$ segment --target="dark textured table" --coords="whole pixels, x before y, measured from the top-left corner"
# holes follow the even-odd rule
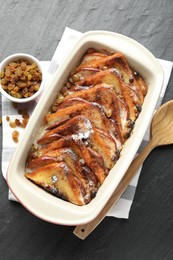
[[[129,220],[124,220],[112,218],[106,218],[86,240],[82,241],[73,235],[73,227],[54,225],[43,221],[33,216],[18,203],[8,201],[8,190],[5,180],[0,175],[0,259],[5,260],[52,259],[90,259],[147,260],[173,259],[173,145],[155,149],[149,156],[144,165],[130,215]],[[120,33],[133,38],[149,49],[156,57],[173,61],[173,0],[167,0],[126,0],[122,1],[114,0],[101,1],[97,0],[90,0],[86,1],[78,0],[74,1],[38,0],[33,1],[11,0],[6,1],[0,0],[0,60],[12,53],[23,52],[29,53],[41,60],[50,60],[66,26],[83,32],[96,29],[107,30]],[[165,95],[164,102],[173,98],[173,75]]]

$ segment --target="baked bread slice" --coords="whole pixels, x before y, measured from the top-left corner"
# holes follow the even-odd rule
[[[60,123],[64,119],[68,120],[78,115],[82,115],[88,118],[93,125],[97,128],[106,132],[106,133],[111,135],[116,139],[118,138],[117,142],[119,142],[119,138],[118,133],[119,135],[118,129],[116,124],[115,124],[105,116],[102,106],[95,102],[89,102],[81,98],[79,103],[79,99],[73,99],[73,104],[74,102],[77,104],[74,104],[68,107],[62,108],[58,110],[54,113],[46,115],[45,120],[45,124],[49,126],[56,123]]]
[[[78,140],[78,139],[84,143],[88,142],[87,143],[87,146],[91,148],[97,152],[102,155],[105,165],[108,169],[111,169],[119,157],[119,149],[120,145],[117,147],[116,143],[112,136],[108,134],[103,131],[96,128],[92,125],[88,118],[85,117],[80,115],[73,118],[69,120],[63,124],[59,126],[47,131],[37,142],[39,145],[45,145],[50,143],[61,138],[61,137],[71,135],[74,140]],[[47,158],[46,158],[46,160],[51,160]]]
[[[66,163],[62,162],[58,163],[52,163],[45,166],[39,168],[35,170],[30,173],[25,173],[25,177],[27,178],[54,195],[68,201],[78,205],[83,205],[85,204],[85,200],[84,198],[86,194],[81,181],[73,175],[72,171],[71,170]]]
[[[97,182],[101,184],[105,179],[107,175],[108,171],[105,166],[104,163],[102,155],[100,154],[88,147],[82,142],[78,139],[74,139],[71,135],[69,136],[65,136],[56,141],[53,142],[49,144],[45,145],[41,147],[36,146],[37,148],[32,149],[29,154],[28,158],[28,162],[33,159],[44,155],[51,151],[64,147],[71,147],[79,157],[79,158],[83,159],[84,165],[86,165],[92,172],[94,176],[97,180]]]
[[[83,186],[83,190],[85,190],[85,194],[84,199],[85,203],[89,202],[97,191],[99,186],[98,183],[95,178],[90,178],[87,176],[85,168],[83,170],[83,159],[82,161],[75,152],[75,151],[70,148],[71,147],[67,147],[65,148],[60,148],[56,150],[50,151],[43,155],[43,156],[30,160],[27,165],[27,168],[31,171],[38,169],[51,163],[60,162],[65,162],[71,170],[74,176],[81,181],[81,183]]]

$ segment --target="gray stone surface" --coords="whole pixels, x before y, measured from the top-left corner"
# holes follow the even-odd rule
[[[173,197],[173,146],[156,149],[150,154],[144,165],[129,220],[106,218],[86,241],[81,241],[72,234],[73,227],[65,227],[51,224],[40,220],[29,213],[19,204],[7,200],[7,188],[5,180],[0,175],[0,259],[5,260],[55,259],[66,260],[73,258],[80,259],[139,260],[173,260],[173,209],[172,205]],[[97,29],[108,30],[130,36],[148,48],[156,57],[173,61],[173,0],[126,0],[122,1],[114,0],[90,0],[86,1],[78,0],[64,0],[60,1],[52,0],[0,0],[0,61],[8,55],[17,52],[24,52],[32,54],[41,60],[50,60],[66,26],[83,32]],[[165,101],[173,98],[173,78],[172,76],[164,100]]]
[[[61,37],[63,29],[68,26],[82,32],[99,29],[104,30],[109,30],[129,36],[137,40],[150,50],[155,56],[167,59],[171,59],[172,41],[173,30],[171,25],[173,24],[172,7],[172,0],[167,0],[157,1],[159,0],[148,1],[137,0],[131,1],[127,0],[121,1],[112,0],[102,1],[97,0],[95,1],[90,0],[86,1],[80,0],[72,1],[40,0],[31,1],[13,0],[5,1],[1,0],[0,21],[1,27],[0,31],[1,47],[1,58],[13,52],[26,51],[42,59],[51,59],[53,53],[57,44]]]

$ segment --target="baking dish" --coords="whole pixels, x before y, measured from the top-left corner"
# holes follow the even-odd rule
[[[23,137],[18,145],[14,155],[10,163],[7,175],[7,182],[11,190],[24,207],[28,209],[31,213],[44,220],[53,223],[65,225],[78,225],[86,223],[90,221],[96,217],[107,202],[114,190],[116,188],[134,157],[140,144],[151,119],[163,84],[163,72],[161,66],[155,58],[145,47],[133,40],[125,36],[111,32],[101,31],[91,31],[82,35],[58,69],[51,84],[47,86],[34,111],[25,130]],[[140,73],[148,85],[148,91],[141,112],[130,137],[126,142],[116,165],[112,168],[108,176],[100,188],[95,198],[89,204],[82,206],[77,206],[53,196],[35,185],[24,177],[26,159],[30,148],[38,133],[42,122],[45,115],[48,111],[56,96],[56,93],[60,90],[69,74],[79,61],[82,56],[89,47],[97,49],[103,48],[105,49],[122,52],[126,57],[131,67]]]

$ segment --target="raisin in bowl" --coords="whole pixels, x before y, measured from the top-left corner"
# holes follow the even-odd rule
[[[0,91],[4,97],[8,99],[13,102],[21,103],[25,103],[31,101],[36,100],[40,94],[43,88],[44,82],[44,77],[42,69],[40,63],[36,58],[31,55],[22,53],[16,53],[18,54],[13,54],[9,56],[2,61],[0,65]]]

